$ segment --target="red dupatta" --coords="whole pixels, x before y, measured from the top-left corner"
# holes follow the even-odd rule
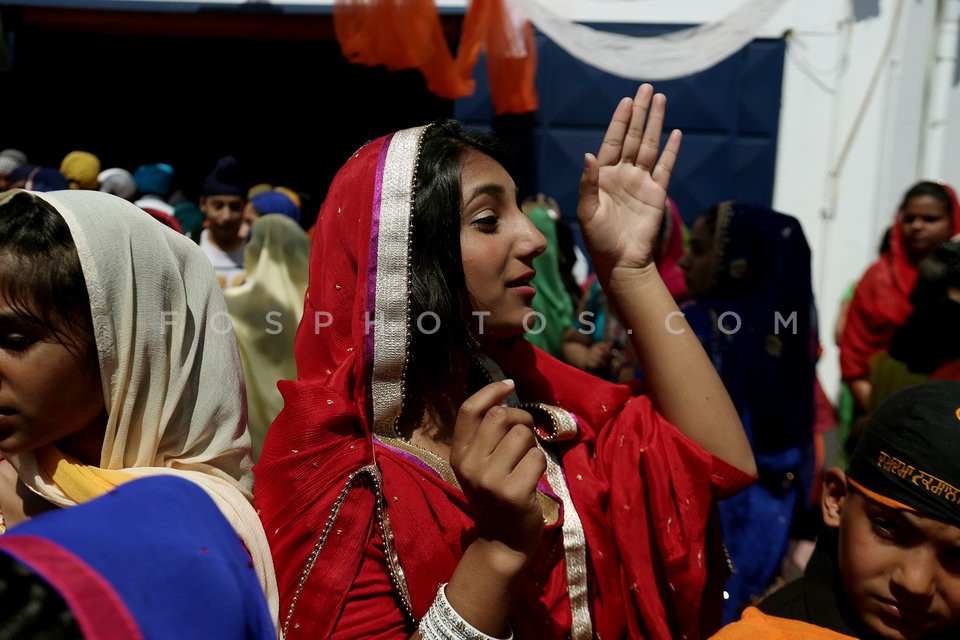
[[[273,551],[281,595],[280,622],[288,639],[330,637],[343,611],[372,538],[381,534],[393,592],[385,606],[403,611],[409,634],[429,606],[440,582],[447,581],[474,533],[467,505],[459,489],[421,461],[406,456],[399,438],[388,446],[403,397],[403,375],[408,345],[408,285],[410,220],[421,129],[411,129],[370,142],[351,157],[335,177],[321,210],[311,255],[310,280],[295,348],[299,380],[280,382],[285,407],[270,428],[256,469],[255,502]],[[548,468],[543,487],[563,507],[523,582],[510,620],[517,638],[616,637],[646,638],[704,637],[719,625],[721,573],[716,571],[719,538],[711,533],[712,499],[744,487],[751,478],[706,453],[656,413],[649,399],[563,364],[519,338],[491,347],[489,373],[504,376],[494,361],[516,380],[519,397],[559,407],[551,416],[569,427],[563,440],[549,446],[563,467],[556,476]]]
[[[905,322],[914,309],[909,298],[917,279],[917,266],[910,261],[905,251],[901,224],[904,210],[899,209],[891,228],[890,247],[867,270],[858,282],[847,313],[847,317],[840,343],[840,360],[842,379],[847,380],[868,377],[870,370],[870,359],[879,352],[886,350],[893,335]],[[945,183],[939,183],[946,191],[951,201],[952,233],[960,233],[960,207],[955,190]]]

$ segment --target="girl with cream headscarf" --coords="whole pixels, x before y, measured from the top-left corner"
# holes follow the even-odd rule
[[[206,490],[246,544],[274,616],[278,608],[275,580],[266,538],[252,505],[251,445],[247,426],[243,377],[230,319],[210,263],[193,241],[160,224],[130,202],[103,192],[79,190],[42,193],[11,190],[0,198],[0,453],[0,509],[8,527],[48,509],[81,504],[139,476],[174,474],[191,480]]]

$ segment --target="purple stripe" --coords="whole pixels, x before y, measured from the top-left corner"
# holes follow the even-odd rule
[[[374,439],[374,444],[382,447],[388,450],[425,471],[438,478],[442,479],[442,476],[435,469],[413,454],[404,450],[392,446],[384,442],[375,436]]]

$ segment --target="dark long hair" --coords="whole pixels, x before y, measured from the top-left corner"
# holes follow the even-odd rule
[[[53,206],[34,194],[25,191],[14,194],[0,205],[0,294],[12,310],[48,330],[77,356],[83,358],[95,356],[96,352],[89,298],[76,246],[66,222]]]
[[[510,157],[505,147],[492,135],[463,128],[456,120],[444,119],[433,123],[423,134],[416,174],[411,253],[411,332],[410,359],[407,365],[403,423],[419,420],[425,407],[442,407],[441,398],[447,395],[446,385],[453,375],[465,373],[472,344],[470,307],[463,270],[460,245],[460,215],[462,207],[461,176],[461,160],[469,150],[478,150],[510,169]],[[423,331],[416,322],[422,318]]]

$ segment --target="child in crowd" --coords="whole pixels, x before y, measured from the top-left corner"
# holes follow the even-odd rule
[[[714,636],[715,640],[767,638],[798,639],[954,639],[960,637],[960,419],[960,381],[935,380],[908,387],[889,397],[870,415],[845,472],[833,467],[824,476],[821,505],[825,527],[803,577],[778,589]]]
[[[224,298],[207,261],[194,242],[159,223],[129,201],[95,190],[71,190],[39,194],[13,189],[0,196],[0,470],[0,530],[17,531],[17,525],[49,510],[77,506],[141,476],[176,475],[198,484],[211,496],[244,542],[272,609],[276,611],[275,577],[263,529],[252,506],[251,440],[247,428],[242,369]]]
[[[214,169],[204,180],[199,206],[205,217],[206,223],[194,237],[212,264],[223,289],[237,286],[245,280],[244,249],[246,238],[240,235],[249,186],[241,173],[237,160],[232,156],[224,156],[218,160]]]

